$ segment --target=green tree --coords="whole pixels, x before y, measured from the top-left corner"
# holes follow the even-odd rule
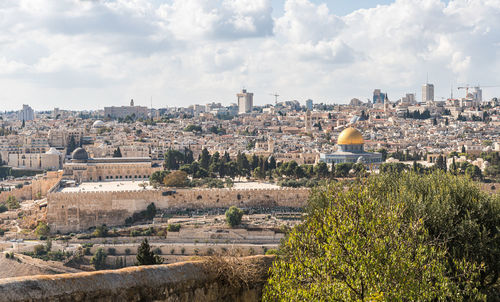
[[[34,231],[37,236],[48,236],[50,233],[50,229],[46,222],[40,221]]]
[[[67,152],[68,156],[70,154],[78,147],[76,143],[75,137],[72,135],[71,135],[68,142],[67,148]]]
[[[346,189],[343,184],[332,184],[312,195],[304,223],[294,228],[284,242],[271,270],[271,274],[264,292],[263,301],[410,301],[461,300],[474,294],[474,281],[461,288],[447,273],[447,251],[442,244],[432,239],[421,218],[407,217],[405,200],[392,195],[393,191],[387,193],[385,179],[371,178],[362,183],[351,184]],[[473,281],[478,272],[473,265],[458,261],[452,261],[453,265],[468,279]]]
[[[94,267],[96,270],[100,270],[105,268],[106,264],[105,263],[107,255],[103,248],[98,248],[92,257],[90,262]]]
[[[465,174],[473,179],[478,180],[482,179],[482,173],[480,168],[474,165],[469,165],[465,170]]]
[[[187,186],[189,181],[187,177],[187,173],[183,171],[177,170],[179,171],[174,171],[169,174],[164,178],[163,183],[165,186],[170,187],[183,187]]]
[[[151,265],[162,264],[164,260],[163,258],[156,254],[152,251],[147,239],[145,237],[141,244],[138,248],[136,257],[137,261],[137,265]]]
[[[241,224],[242,218],[244,213],[242,212],[244,211],[234,206],[231,206],[225,213],[226,218],[226,222],[227,222],[229,226],[234,227]]]
[[[117,158],[115,157],[122,157],[122,155],[121,151],[119,147],[116,147],[118,148],[114,151],[113,156],[113,157]]]
[[[327,164],[323,162],[320,162],[314,166],[314,172],[318,178],[327,178],[329,173]]]
[[[210,163],[211,156],[206,148],[203,148],[199,162],[200,166],[204,169],[208,171]]]
[[[6,201],[6,205],[9,210],[17,209],[20,208],[20,205],[15,196],[11,195],[9,195]]]
[[[106,237],[108,234],[108,229],[106,225],[99,225],[101,226],[97,226],[93,233],[91,234],[95,237]]]

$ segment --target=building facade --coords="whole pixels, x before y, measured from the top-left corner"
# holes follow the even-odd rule
[[[132,101],[131,99],[130,106],[123,106],[117,107],[113,106],[109,107],[104,107],[104,113],[105,117],[114,118],[124,118],[128,116],[134,116],[137,118],[146,118],[148,115],[148,108],[143,106],[136,106],[135,107],[133,99]]]
[[[253,105],[253,93],[250,93],[245,90],[247,89],[243,89],[242,92],[237,94],[238,108],[238,113],[240,114],[249,113],[252,111]]]
[[[434,85],[432,84],[427,83],[422,86],[422,102],[425,102],[434,101]]]
[[[78,183],[85,182],[111,181],[114,180],[147,180],[152,173],[162,168],[153,165],[151,158],[147,157],[137,158],[90,158],[87,152],[82,148],[78,148],[73,151],[71,162],[64,164],[64,176],[72,178]]]
[[[34,111],[29,105],[23,104],[22,108],[18,113],[18,118],[19,120],[28,121],[34,120]]]

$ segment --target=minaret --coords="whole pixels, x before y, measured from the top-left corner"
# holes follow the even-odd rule
[[[131,108],[132,107],[134,106],[134,102],[133,99],[131,99],[130,104]]]

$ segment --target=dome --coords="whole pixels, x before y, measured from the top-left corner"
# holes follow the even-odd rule
[[[104,122],[100,120],[96,120],[93,124],[93,126],[91,127],[96,128],[100,128],[105,126]]]
[[[61,153],[54,148],[52,146],[45,154],[61,155]]]
[[[341,132],[338,138],[337,144],[342,145],[355,145],[364,144],[364,140],[361,133],[356,129],[351,127],[347,128]]]
[[[80,147],[76,149],[72,152],[72,159],[75,160],[88,160],[88,153],[82,148]]]

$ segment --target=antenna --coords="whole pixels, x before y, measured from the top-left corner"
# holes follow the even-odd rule
[[[426,74],[426,84],[428,84],[429,83],[428,78],[428,71]]]

